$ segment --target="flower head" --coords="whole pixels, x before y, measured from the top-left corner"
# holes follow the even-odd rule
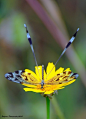
[[[22,85],[27,86],[27,88],[22,88],[26,91],[32,91],[38,93],[47,94],[51,94],[55,92],[57,91],[55,90],[63,89],[65,86],[70,84],[74,82],[78,76],[78,74],[76,73],[71,72],[70,68],[67,68],[65,71],[64,68],[60,67],[59,69],[55,71],[55,67],[53,63],[48,63],[48,65],[45,72],[45,70],[44,70],[42,66],[35,67],[35,73],[32,71],[28,69],[24,69],[26,70],[22,73],[21,77],[27,81],[28,82],[27,84],[23,83]]]

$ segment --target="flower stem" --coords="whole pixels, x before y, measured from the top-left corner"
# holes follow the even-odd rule
[[[50,119],[50,100],[47,96],[46,99],[46,105],[47,115],[47,119]]]

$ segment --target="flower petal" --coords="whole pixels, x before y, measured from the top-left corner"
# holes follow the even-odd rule
[[[70,75],[71,73],[70,67],[69,69],[68,67],[65,71],[64,68],[61,67],[55,71],[55,66],[54,64],[49,62],[47,67],[46,69],[46,73],[44,69],[43,75],[44,73],[44,83],[42,88],[41,80],[40,82],[41,79],[43,82],[42,77],[42,66],[38,66],[38,68],[36,65],[35,70],[36,74],[30,70],[26,69],[25,71],[29,73],[31,73],[32,77],[33,75],[33,80],[32,84],[21,84],[30,88],[22,88],[26,91],[32,91],[38,93],[48,94],[52,94],[54,91],[65,88],[65,86],[70,84],[74,82],[76,79]],[[36,85],[36,82],[34,83],[35,78],[34,80],[35,77],[38,81]],[[59,74],[58,76],[56,75]],[[60,80],[57,80],[58,79]]]
[[[47,73],[46,77],[48,77],[44,79],[48,80],[53,77],[54,77],[55,73],[55,69],[54,64],[49,62],[47,67],[46,70],[46,75]],[[52,68],[53,68],[53,69],[52,70]]]
[[[63,72],[64,68],[60,67],[60,68],[56,70],[55,74],[59,74]]]
[[[34,76],[33,77],[40,81],[40,78],[37,76],[39,75],[37,75],[32,71],[28,69],[25,69],[25,72],[32,73],[30,74]]]
[[[28,91],[32,91],[38,93],[45,92],[41,90],[42,89],[30,88],[22,88],[27,92]]]

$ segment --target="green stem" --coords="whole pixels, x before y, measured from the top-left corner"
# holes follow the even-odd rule
[[[47,119],[50,119],[50,100],[47,96],[46,99],[46,103],[47,115]]]

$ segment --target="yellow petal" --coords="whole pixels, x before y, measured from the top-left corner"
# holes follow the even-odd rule
[[[37,87],[37,86],[29,84],[21,84],[28,87]]]
[[[40,81],[40,78],[37,76],[39,75],[37,75],[32,71],[28,69],[25,69],[25,72],[31,73],[33,76],[34,77],[38,80]]]
[[[70,68],[68,68],[64,71],[71,71]]]
[[[35,66],[35,70],[36,74],[39,78],[41,81],[42,77],[42,66],[37,66],[39,67]]]
[[[46,72],[47,75],[45,76],[48,77],[44,79],[48,80],[53,77],[54,77],[55,73],[55,69],[54,64],[49,62],[47,67]],[[53,69],[52,70],[52,68],[53,68]]]
[[[22,88],[27,92],[28,91],[32,91],[38,93],[45,92],[40,89],[28,88]]]
[[[64,68],[60,67],[60,68],[56,70],[55,74],[59,74],[63,72]]]

